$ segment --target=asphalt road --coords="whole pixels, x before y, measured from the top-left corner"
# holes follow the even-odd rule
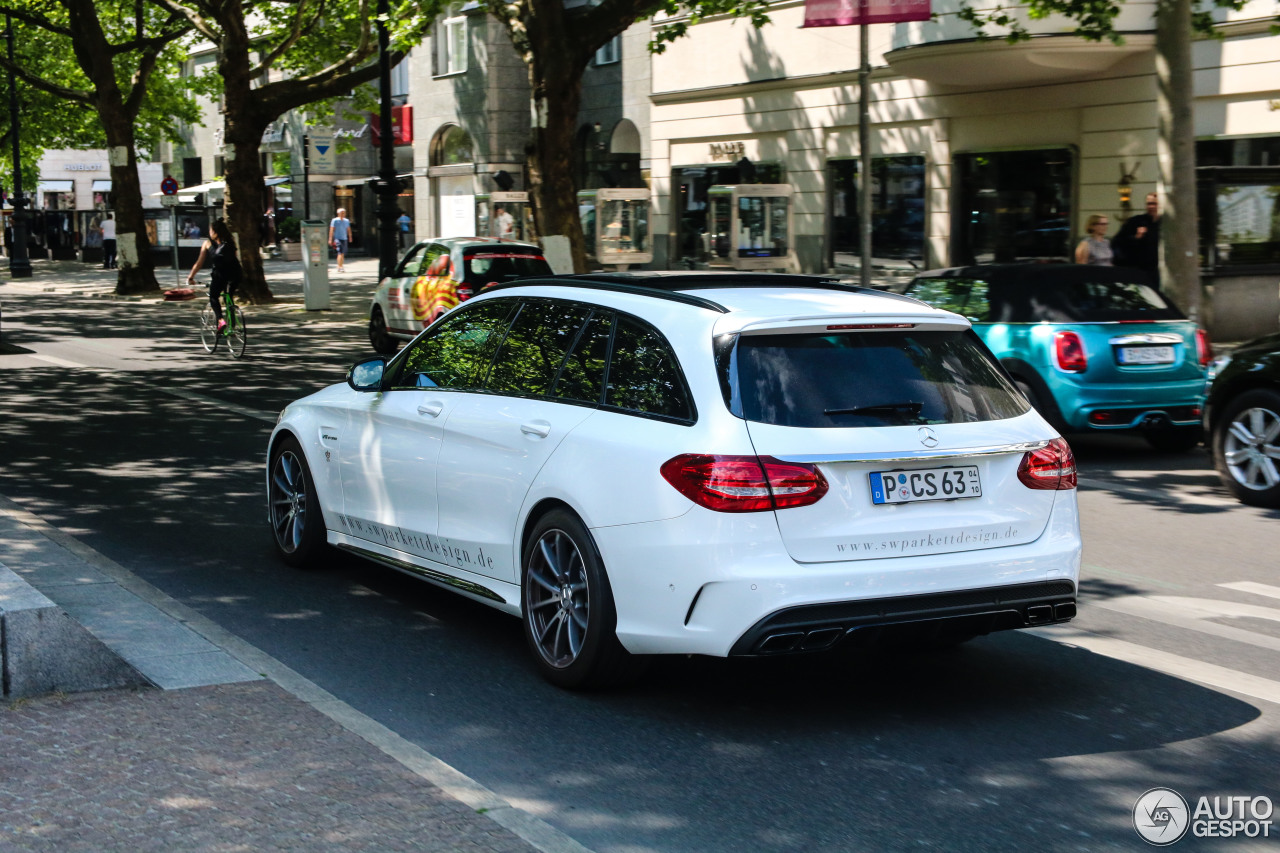
[[[983,638],[948,654],[824,657],[767,663],[697,659],[662,660],[640,683],[618,692],[578,695],[551,688],[531,670],[517,620],[393,572],[344,556],[319,571],[291,571],[275,560],[265,519],[261,458],[274,416],[286,402],[333,381],[369,349],[360,324],[287,306],[249,310],[249,357],[206,356],[196,340],[196,304],[143,305],[49,294],[14,294],[2,287],[4,341],[31,351],[0,356],[0,491],[493,790],[601,853],[651,851],[1144,850],[1131,824],[1134,801],[1150,787],[1171,786],[1193,804],[1200,795],[1280,795],[1280,514],[1236,505],[1217,484],[1204,452],[1159,455],[1137,439],[1073,439],[1084,480],[1080,493],[1086,542],[1083,607],[1071,626]],[[1187,838],[1179,849],[1276,850],[1277,840]]]

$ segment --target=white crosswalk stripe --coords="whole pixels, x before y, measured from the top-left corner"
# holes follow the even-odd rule
[[[1074,625],[1027,629],[1029,633],[1163,673],[1280,705],[1280,682],[1181,655],[1094,633]],[[1095,607],[1274,651],[1280,651],[1280,638],[1213,621],[1228,618],[1246,618],[1280,623],[1280,609],[1241,602],[1183,596],[1135,595],[1104,599],[1089,599],[1084,607]],[[1280,587],[1248,581],[1217,584],[1223,588],[1280,600]]]

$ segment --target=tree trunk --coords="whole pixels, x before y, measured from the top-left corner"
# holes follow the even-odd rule
[[[573,176],[573,160],[584,65],[563,50],[563,40],[550,38],[530,30],[531,51],[528,57],[533,126],[530,145],[527,150],[529,188],[538,233],[546,248],[548,238],[565,237],[575,273],[586,272],[585,240],[579,214]],[[539,35],[548,43],[538,44],[533,41]]]
[[[1159,254],[1161,285],[1190,319],[1200,322],[1202,296],[1198,247],[1197,193],[1195,163],[1194,98],[1192,54],[1192,0],[1160,0],[1156,12],[1156,53],[1158,129],[1158,161],[1162,188]]]
[[[111,163],[113,206],[117,233],[118,275],[115,293],[122,295],[150,294],[159,290],[150,243],[146,230],[141,188],[137,165],[133,125],[120,108],[100,107],[99,111],[110,149],[124,148],[127,152],[126,164],[122,166]]]
[[[226,198],[227,202],[226,212],[228,223],[237,240],[239,256],[243,270],[243,278],[237,294],[256,305],[272,302],[274,297],[266,282],[260,250],[261,242],[261,225],[265,212],[263,197],[264,176],[259,158],[260,139],[265,128],[265,122],[261,127],[244,120],[233,120],[229,108],[227,112],[226,139],[235,155],[225,161]]]

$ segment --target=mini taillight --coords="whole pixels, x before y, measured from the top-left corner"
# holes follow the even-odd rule
[[[1084,373],[1087,367],[1087,358],[1083,344],[1078,334],[1070,331],[1060,331],[1055,334],[1055,355],[1058,367],[1065,372]]]
[[[828,491],[828,483],[816,466],[802,463],[788,463],[769,457],[698,454],[682,454],[667,461],[660,468],[662,476],[682,494],[699,505],[720,512],[753,512],[804,506],[817,502]]]
[[[456,291],[460,301],[464,301],[470,298],[473,294],[472,288],[466,285],[457,287]]]
[[[1198,360],[1200,365],[1207,368],[1213,360],[1213,352],[1211,342],[1207,331],[1203,329],[1197,329],[1195,338]]]
[[[1057,490],[1074,489],[1077,485],[1077,472],[1073,453],[1066,441],[1060,437],[1053,440],[1043,448],[1025,453],[1019,465],[1017,476],[1020,482],[1031,489],[1042,490]]]

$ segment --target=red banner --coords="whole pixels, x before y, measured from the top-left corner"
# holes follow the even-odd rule
[[[931,0],[806,0],[804,23],[801,27],[821,27],[917,21],[928,20],[932,17]]]
[[[407,145],[413,142],[412,105],[392,106],[392,136],[395,145]],[[380,126],[380,117],[375,113],[371,113],[369,122],[372,133],[372,144],[375,148],[381,145]]]

